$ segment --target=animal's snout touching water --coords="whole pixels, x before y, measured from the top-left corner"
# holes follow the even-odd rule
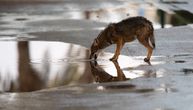
[[[112,61],[116,61],[117,60],[122,48],[126,42],[131,42],[135,40],[136,38],[147,50],[147,57],[143,59],[145,60],[143,61],[150,63],[150,60],[153,50],[155,47],[154,29],[151,22],[145,18],[143,17],[130,17],[132,18],[125,19],[117,23],[112,23],[107,26],[104,30],[99,33],[98,37],[94,39],[94,41],[91,46],[91,51],[90,58],[91,60],[94,56],[94,59],[97,59],[98,53],[103,49],[113,44],[116,44],[116,49],[114,55],[110,60]]]

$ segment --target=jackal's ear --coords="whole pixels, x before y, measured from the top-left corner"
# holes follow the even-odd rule
[[[115,30],[115,24],[111,23],[110,25],[109,23],[109,28],[111,31]]]

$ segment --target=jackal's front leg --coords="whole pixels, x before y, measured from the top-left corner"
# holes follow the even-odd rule
[[[118,42],[116,44],[116,50],[114,55],[110,60],[112,61],[116,61],[117,60],[119,55],[120,55],[121,50],[124,44],[123,40],[122,39],[118,40]]]

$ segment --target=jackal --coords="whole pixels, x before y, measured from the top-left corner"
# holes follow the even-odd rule
[[[91,59],[94,57],[96,60],[98,55],[99,51],[113,44],[116,44],[116,50],[114,56],[109,60],[115,61],[117,60],[121,50],[125,43],[128,42],[135,41],[133,40],[138,39],[139,42],[147,48],[147,58],[144,59],[145,62],[149,62],[154,48],[155,48],[154,29],[151,22],[145,18],[143,17],[138,16],[136,17],[131,17],[121,21],[117,23],[112,23],[107,26],[103,31],[101,31],[97,38],[96,37],[93,43],[92,42],[90,58]]]

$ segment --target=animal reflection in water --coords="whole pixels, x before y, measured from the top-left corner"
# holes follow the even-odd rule
[[[159,77],[161,76],[157,76],[156,71],[156,69],[155,69],[150,66],[140,65],[132,69],[132,70],[136,70],[139,71],[135,73],[134,71],[133,76],[128,77],[128,74],[126,78],[126,73],[124,74],[117,61],[112,61],[112,62],[114,65],[117,72],[116,71],[117,75],[118,76],[114,76],[110,75],[113,73],[109,73],[104,70],[97,62],[98,61],[91,61],[90,63],[91,67],[91,71],[94,77],[95,81],[100,83],[105,82],[111,82],[120,81],[124,81],[139,77],[149,78],[152,77]],[[127,69],[126,67],[124,70]]]
[[[92,61],[94,62],[90,62],[91,67],[91,71],[95,79],[95,81],[100,83],[104,82],[108,82],[121,81],[129,80],[131,78],[126,78],[125,74],[124,74],[119,65],[117,61],[112,61],[117,71],[117,76],[115,77],[106,72],[103,68],[100,67],[96,61]]]

